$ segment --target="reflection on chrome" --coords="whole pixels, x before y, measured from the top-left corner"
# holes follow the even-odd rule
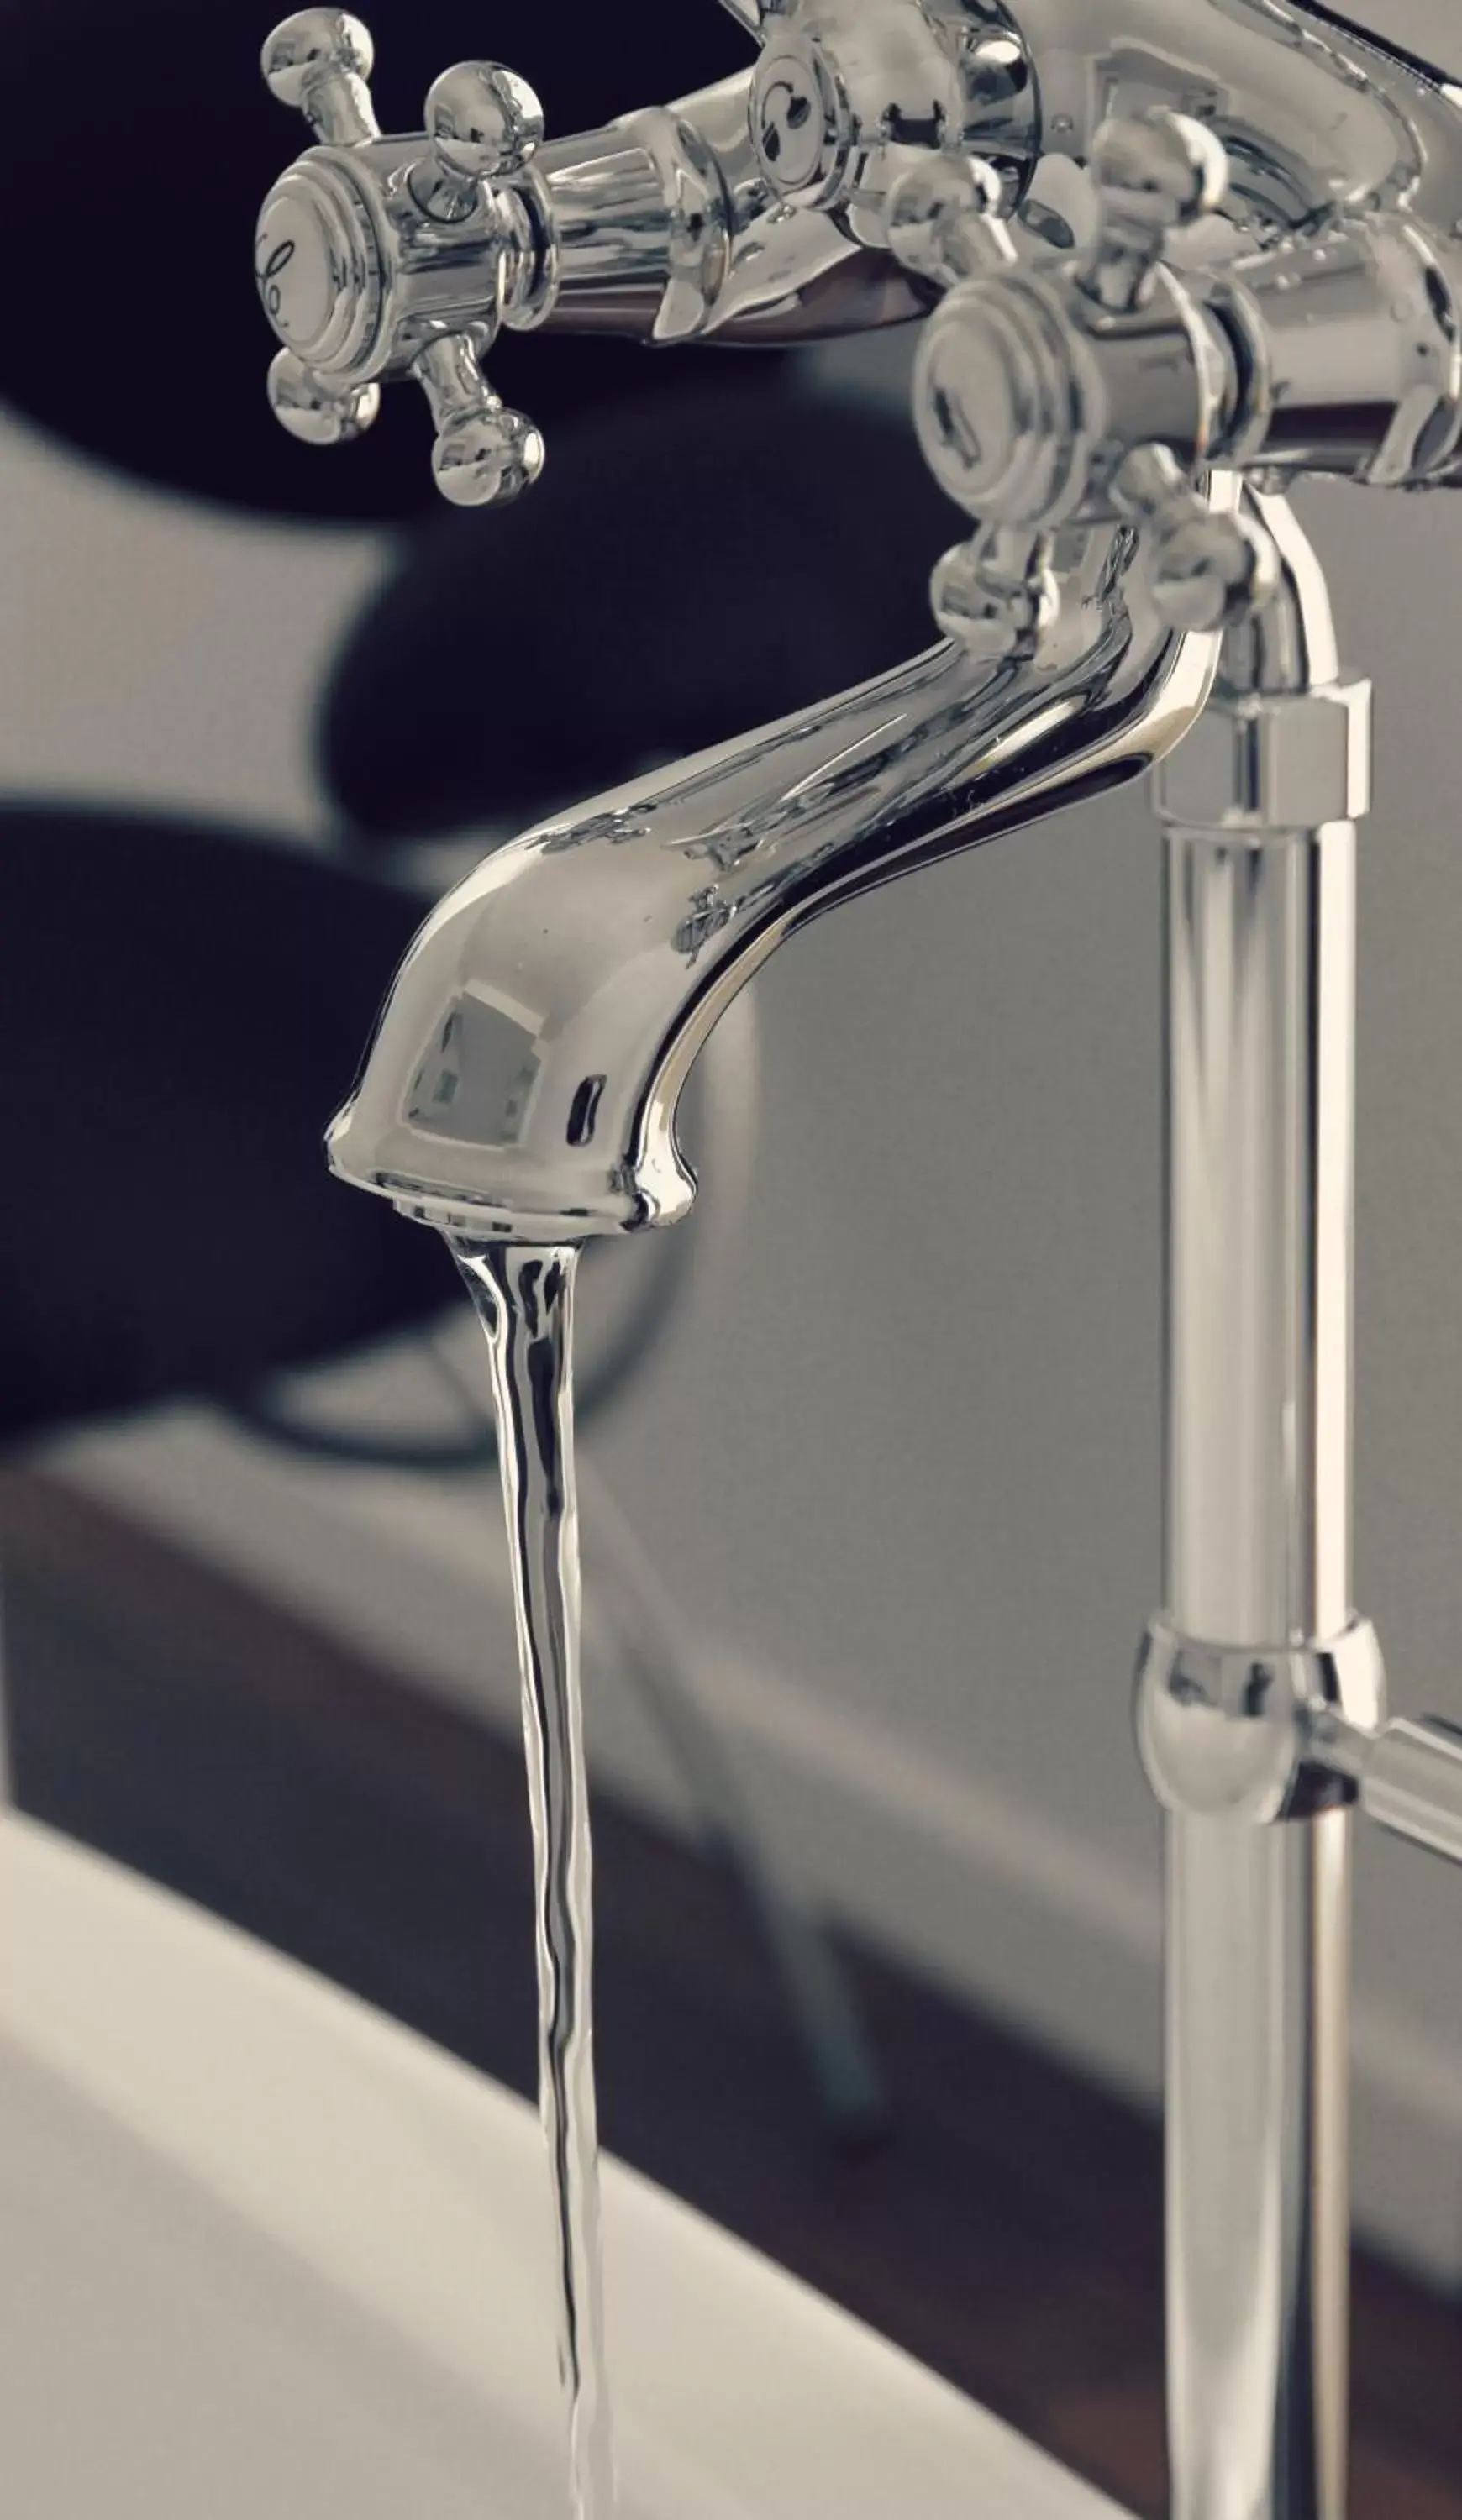
[[[674,1142],[674,1103],[692,1061],[732,996],[787,934],[835,903],[1149,768],[1197,719],[1216,661],[1216,641],[1174,633],[1131,603],[1109,538],[1066,587],[1070,654],[988,664],[951,643],[844,698],[548,823],[492,857],[431,917],[396,980],[356,1094],[330,1135],[334,1168],[426,1219],[477,1238],[562,1239],[641,1228],[682,1214],[694,1188]]]
[[[489,860],[426,924],[393,987],[355,1095],[330,1133],[335,1169],[477,1250],[635,1232],[683,1215],[694,1189],[674,1140],[676,1096],[721,1012],[785,936],[842,900],[1157,767],[1166,873],[1166,1594],[1138,1666],[1138,1738],[1168,1818],[1168,2387],[1173,2520],[1343,2520],[1347,2384],[1347,2011],[1350,1810],[1462,1861],[1462,1756],[1442,1727],[1388,1720],[1380,1650],[1349,1591],[1356,827],[1369,808],[1368,687],[1343,680],[1323,575],[1281,492],[1316,472],[1375,490],[1462,486],[1462,87],[1314,0],[725,0],[758,50],[740,78],[592,133],[548,142],[536,98],[494,64],[459,65],[433,87],[422,133],[383,138],[369,104],[370,39],[338,10],[305,11],[269,39],[265,73],[316,137],[264,205],[255,269],[280,348],[270,388],[285,425],[324,444],[369,425],[384,382],[411,375],[427,389],[445,494],[483,505],[528,488],[544,458],[536,429],[493,395],[485,367],[501,326],[618,331],[656,341],[787,339],[921,318],[912,423],[963,529],[933,582],[941,646],[862,689],[543,825]],[[889,556],[869,550],[869,603]]]

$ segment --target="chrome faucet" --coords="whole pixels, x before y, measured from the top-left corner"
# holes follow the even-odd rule
[[[1377,490],[1462,487],[1462,86],[1309,0],[727,0],[761,49],[745,73],[701,96],[550,146],[531,93],[492,65],[458,66],[431,91],[424,133],[383,140],[369,107],[364,30],[333,10],[290,20],[265,48],[270,84],[305,110],[319,141],[270,197],[259,228],[258,282],[284,346],[272,372],[276,409],[301,436],[339,437],[369,420],[382,380],[414,373],[437,420],[436,474],[450,497],[484,503],[526,488],[543,459],[537,433],[493,397],[482,367],[500,325],[780,340],[920,318],[913,421],[930,466],[967,521],[932,588],[940,645],[860,690],[544,824],[491,859],[428,921],[394,984],[357,1090],[329,1136],[336,1171],[465,1241],[558,1241],[639,1231],[684,1214],[695,1187],[674,1144],[676,1096],[719,1013],[786,935],[837,901],[1155,769],[1167,881],[1166,1597],[1139,1658],[1136,1730],[1149,1778],[1168,1814],[1167,2245],[1169,2438],[1174,2520],[1341,2520],[1345,2505],[1348,1850],[1353,1809],[1462,1862],[1462,1736],[1387,1716],[1380,1649],[1349,1590],[1356,826],[1369,807],[1369,688],[1343,680],[1322,572],[1282,493],[1314,472]]]

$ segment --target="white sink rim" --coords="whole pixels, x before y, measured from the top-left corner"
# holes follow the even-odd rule
[[[536,2116],[522,2100],[310,1972],[29,1820],[0,1814],[0,2055],[39,2070],[176,2182],[203,2195],[394,2340],[402,2360],[559,2451],[560,2415],[551,2365],[544,2174]],[[617,2429],[628,2507],[659,2520],[844,2520],[918,2512],[918,2520],[1114,2520],[1115,2506],[901,2352],[613,2159],[604,2165],[607,2272]]]

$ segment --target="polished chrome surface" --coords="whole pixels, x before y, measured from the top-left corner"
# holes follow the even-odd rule
[[[678,104],[647,106],[603,130],[545,143],[543,112],[526,84],[493,63],[458,64],[433,83],[420,134],[382,136],[370,98],[371,37],[360,22],[336,9],[305,10],[277,27],[264,46],[263,72],[275,96],[303,112],[317,145],[286,172],[263,204],[254,266],[264,308],[284,346],[269,381],[280,421],[310,442],[328,443],[369,425],[377,382],[416,371],[426,344],[452,336],[474,366],[475,405],[460,425],[482,458],[436,465],[447,495],[484,505],[524,486],[518,416],[503,416],[480,366],[501,324],[621,333],[668,343],[716,329],[731,338],[779,339],[905,319],[927,303],[884,251],[880,210],[890,175],[931,132],[990,151],[1007,169],[1012,200],[1035,154],[1024,57],[999,15],[956,0],[943,19],[909,0],[888,0],[864,63],[849,10],[838,45],[860,103],[809,35],[807,60],[821,62],[838,142],[823,182],[795,186],[806,212],[795,212],[786,179],[801,100],[784,91],[775,53],[745,73]],[[908,144],[878,135],[908,129]]]
[[[1237,167],[1235,211],[1260,233],[1300,232],[1359,209],[1411,206],[1439,230],[1449,226],[1460,177],[1457,122],[1444,78],[1346,22],[1340,13],[1297,0],[1017,0],[1016,16],[1036,74],[1044,150],[1086,164],[1102,123],[1158,106],[1208,122]]]
[[[1096,538],[1066,581],[1061,625],[1038,657],[988,664],[950,643],[850,694],[542,826],[488,860],[428,922],[397,978],[354,1098],[330,1132],[335,1170],[421,1217],[480,1238],[568,1239],[663,1223],[685,1212],[695,1187],[674,1143],[675,1102],[692,1062],[729,1000],[788,934],[836,903],[952,851],[971,847],[1152,766],[1189,729],[1204,704],[1217,645],[1157,624],[1121,571],[1127,546],[1121,536]]]
[[[495,64],[458,64],[433,85],[420,133],[384,139],[370,102],[371,38],[345,12],[309,9],[276,28],[263,53],[270,88],[305,113],[317,145],[286,174],[264,207],[256,258],[260,290],[291,363],[276,369],[272,399],[284,423],[324,443],[320,405],[333,394],[347,407],[341,436],[368,423],[364,388],[410,370],[426,339],[455,328],[481,352],[500,324],[624,332],[652,340],[802,338],[907,319],[929,309],[931,280],[891,249],[891,205],[901,178],[977,156],[991,173],[997,207],[1027,246],[1075,248],[1070,188],[1039,181],[1056,164],[1107,188],[1107,240],[1086,277],[1098,305],[1127,319],[1102,346],[1055,338],[1026,304],[1016,330],[1048,385],[1075,385],[1077,449],[1111,394],[1142,375],[1171,402],[1155,434],[1186,446],[1215,380],[1232,389],[1228,460],[1355,472],[1389,482],[1450,477],[1462,439],[1462,116],[1445,80],[1298,0],[786,0],[733,11],[761,46],[748,70],[697,96],[645,107],[605,129],[546,143],[536,98]],[[1139,132],[1155,115],[1195,135],[1210,177],[1228,166],[1228,197],[1167,195]],[[1131,322],[1165,210],[1201,221],[1191,291],[1167,275],[1144,322]],[[984,375],[989,309],[965,305],[979,347],[964,366]],[[506,495],[517,474],[486,463],[476,496]],[[1113,126],[1138,151],[1135,164],[1113,163]],[[1158,378],[1149,337],[1155,320],[1170,335]],[[1049,409],[1040,435],[1062,432]]]
[[[1168,1822],[1166,1914],[1167,2409],[1172,2520],[1344,2520],[1348,2377],[1348,2028],[1350,1816],[1338,1810],[1269,1829],[1242,1820],[1191,1818]]]
[[[1021,244],[1079,245],[1082,180],[1097,171],[1106,128],[1165,110],[1199,125],[1228,157],[1229,197],[1201,238],[1195,268],[1206,273],[1247,255],[1270,344],[1276,464],[1326,454],[1319,432],[1337,401],[1349,410],[1352,434],[1374,419],[1358,387],[1388,368],[1400,404],[1415,409],[1447,368],[1448,329],[1434,326],[1435,301],[1456,302],[1462,207],[1462,95],[1443,76],[1303,0],[1012,0],[1007,11],[981,4],[928,11],[942,43],[957,52],[965,84],[954,98],[926,76],[923,150],[885,151],[877,168],[878,210],[860,224],[865,256],[888,245],[887,189],[903,163],[952,149],[950,131],[964,95],[966,121],[957,151],[990,160]],[[809,185],[793,187],[794,219],[783,231],[783,259],[811,245],[819,218],[858,242],[859,155],[848,133],[907,129],[898,82],[907,74],[908,12],[895,0],[811,0],[801,9],[732,7],[765,48],[753,90],[776,115],[802,105],[801,135],[815,134],[814,179],[827,188],[829,158],[839,160],[829,207],[813,207]],[[1345,470],[1360,457],[1344,432],[1332,458]],[[792,61],[774,83],[766,63],[775,48]],[[811,300],[787,312],[797,326],[812,315]],[[763,222],[754,220],[748,239],[759,247]]]
[[[1087,242],[1012,260],[988,199],[960,207],[948,195],[930,201],[928,171],[917,168],[893,188],[889,228],[891,249],[915,272],[935,271],[948,291],[924,330],[915,376],[915,419],[926,459],[948,494],[985,524],[1045,528],[1137,512],[1167,541],[1191,535],[1181,502],[1181,481],[1214,461],[1262,474],[1323,470],[1390,488],[1446,482],[1462,440],[1462,305],[1457,234],[1434,238],[1415,218],[1376,209],[1214,260],[1213,225],[1238,195],[1236,164],[1206,120],[1150,108],[1140,117],[1105,123],[1092,142],[1093,230]],[[927,227],[910,214],[911,195],[928,205]]]
[[[883,213],[891,182],[915,153],[999,155],[1009,200],[1019,197],[1038,147],[1033,77],[1018,28],[1004,9],[975,0],[885,0],[871,10],[864,0],[787,0],[760,18],[761,54],[752,83],[749,116],[754,148],[773,196],[795,208],[839,208],[852,233],[873,246],[883,243]]]
[[[1462,1866],[1462,1733],[1435,1719],[1421,1722],[1399,1718],[1384,1728],[1366,1753],[1360,1775],[1360,1802],[1367,1815],[1391,1832]]]
[[[557,1243],[637,1230],[683,1214],[694,1187],[674,1143],[676,1095],[720,1012],[783,938],[835,902],[1160,763],[1166,864],[1167,1191],[1165,1598],[1138,1669],[1138,1742],[1168,1822],[1167,2099],[1169,2425],[1173,2520],[1343,2520],[1347,2376],[1347,2015],[1351,1810],[1462,1862],[1462,1741],[1439,1726],[1388,1721],[1379,1644],[1349,1598],[1356,823],[1370,807],[1369,691],[1343,680],[1319,564],[1278,492],[1292,476],[1324,472],[1375,489],[1462,486],[1462,88],[1310,0],[724,0],[760,49],[742,75],[594,133],[543,141],[535,102],[490,66],[446,73],[421,135],[382,139],[369,107],[369,38],[337,12],[306,12],[265,48],[270,84],[306,113],[317,142],[265,205],[258,276],[282,348],[270,386],[286,425],[322,443],[369,425],[381,380],[415,371],[434,400],[442,486],[471,499],[510,494],[542,460],[529,423],[506,424],[482,372],[500,324],[754,343],[922,319],[913,413],[927,460],[966,523],[933,581],[943,645],[881,681],[544,825],[493,859],[429,922],[397,979],[356,1093],[330,1134],[336,1170],[462,1238]]]
[[[1167,1605],[1186,1634],[1229,1643],[1297,1642],[1338,1636],[1348,1622],[1355,832],[1327,775],[1316,794],[1328,818],[1301,821],[1298,791],[1285,796],[1291,819],[1267,827],[1247,784],[1251,728],[1326,694],[1350,744],[1362,696],[1344,697],[1324,586],[1312,552],[1283,502],[1266,498],[1263,517],[1287,568],[1284,595],[1250,630],[1229,641],[1201,748],[1201,772],[1175,761],[1159,791],[1167,832],[1169,1183]]]
[[[1378,1638],[1370,1622],[1357,1616],[1332,1642],[1267,1646],[1208,1644],[1180,1635],[1162,1619],[1151,1623],[1138,1663],[1135,1726],[1146,1774],[1161,1803],[1178,1817],[1227,1816],[1264,1826],[1353,1803],[1391,1832],[1462,1865],[1462,1730],[1441,1720],[1387,1719],[1387,1683]]]
[[[1248,514],[1215,515],[1203,498],[1198,478],[1228,447],[1242,400],[1238,352],[1167,264],[1177,241],[1216,213],[1228,194],[1229,161],[1211,131],[1188,116],[1162,112],[1105,126],[1095,142],[1096,224],[1089,245],[1019,264],[995,209],[992,170],[967,170],[964,201],[950,175],[918,168],[898,180],[890,202],[890,242],[908,268],[953,284],[925,327],[914,377],[915,423],[923,452],[941,487],[978,521],[977,544],[1001,531],[1051,534],[1074,522],[1129,519],[1142,524],[1151,550],[1153,600],[1176,627],[1223,629],[1267,601],[1278,578],[1273,553]]]
[[[1237,776],[1207,790],[1207,819],[1183,819],[1187,793],[1167,795],[1166,1474],[1164,1623],[1179,1636],[1283,1674],[1283,1649],[1340,1638],[1350,1624],[1350,1401],[1355,826],[1318,817],[1335,799],[1330,788],[1293,828],[1264,828]],[[1266,1827],[1256,1806],[1227,1807],[1211,1778],[1215,1810],[1188,1807],[1168,1821],[1166,2105],[1169,2442],[1175,2520],[1341,2520],[1345,2499],[1348,2180],[1346,2120],[1349,1816],[1343,1807]],[[1283,559],[1284,584],[1272,608],[1228,644],[1211,712],[1220,730],[1212,773],[1242,753],[1225,718],[1339,683],[1333,626],[1315,559],[1281,502],[1266,501],[1264,523]],[[1228,1761],[1233,1733],[1218,1721],[1211,1745]]]
[[[1145,1771],[1158,1800],[1178,1818],[1226,1816],[1265,1826],[1344,1805],[1355,1798],[1356,1783],[1334,1743],[1371,1736],[1384,1718],[1386,1683],[1379,1642],[1371,1622],[1357,1617],[1331,1642],[1269,1646],[1213,1644],[1184,1637],[1163,1620],[1151,1622],[1138,1662],[1135,1731]]]

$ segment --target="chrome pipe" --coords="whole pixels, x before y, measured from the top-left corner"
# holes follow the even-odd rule
[[[1167,1824],[1166,2185],[1167,2426],[1172,2520],[1342,2520],[1346,2509],[1348,2193],[1347,2006],[1348,1974],[1350,1814],[1337,1810],[1269,1829],[1237,1818],[1171,1818]]]
[[[1188,819],[1213,764],[1194,763],[1168,786],[1165,856],[1166,1068],[1165,1617],[1181,1637],[1261,1654],[1341,1635],[1349,1622],[1355,822],[1346,816],[1302,828],[1268,828],[1263,799],[1225,799],[1209,824]],[[1349,1814],[1338,1807],[1261,1826],[1247,1812],[1170,1813],[1167,1829],[1166,2098],[1168,2423],[1173,2520],[1343,2520],[1346,2488]],[[1333,675],[1334,638],[1320,574],[1286,511],[1262,503],[1286,563],[1286,590],[1273,614],[1230,645],[1213,717],[1220,734],[1299,726],[1291,701]]]
[[[1184,1634],[1229,1643],[1272,1644],[1338,1634],[1349,1614],[1350,1503],[1349,1421],[1355,832],[1348,822],[1314,831],[1258,837],[1172,831],[1167,840],[1168,1357],[1166,1544],[1167,1605]]]

